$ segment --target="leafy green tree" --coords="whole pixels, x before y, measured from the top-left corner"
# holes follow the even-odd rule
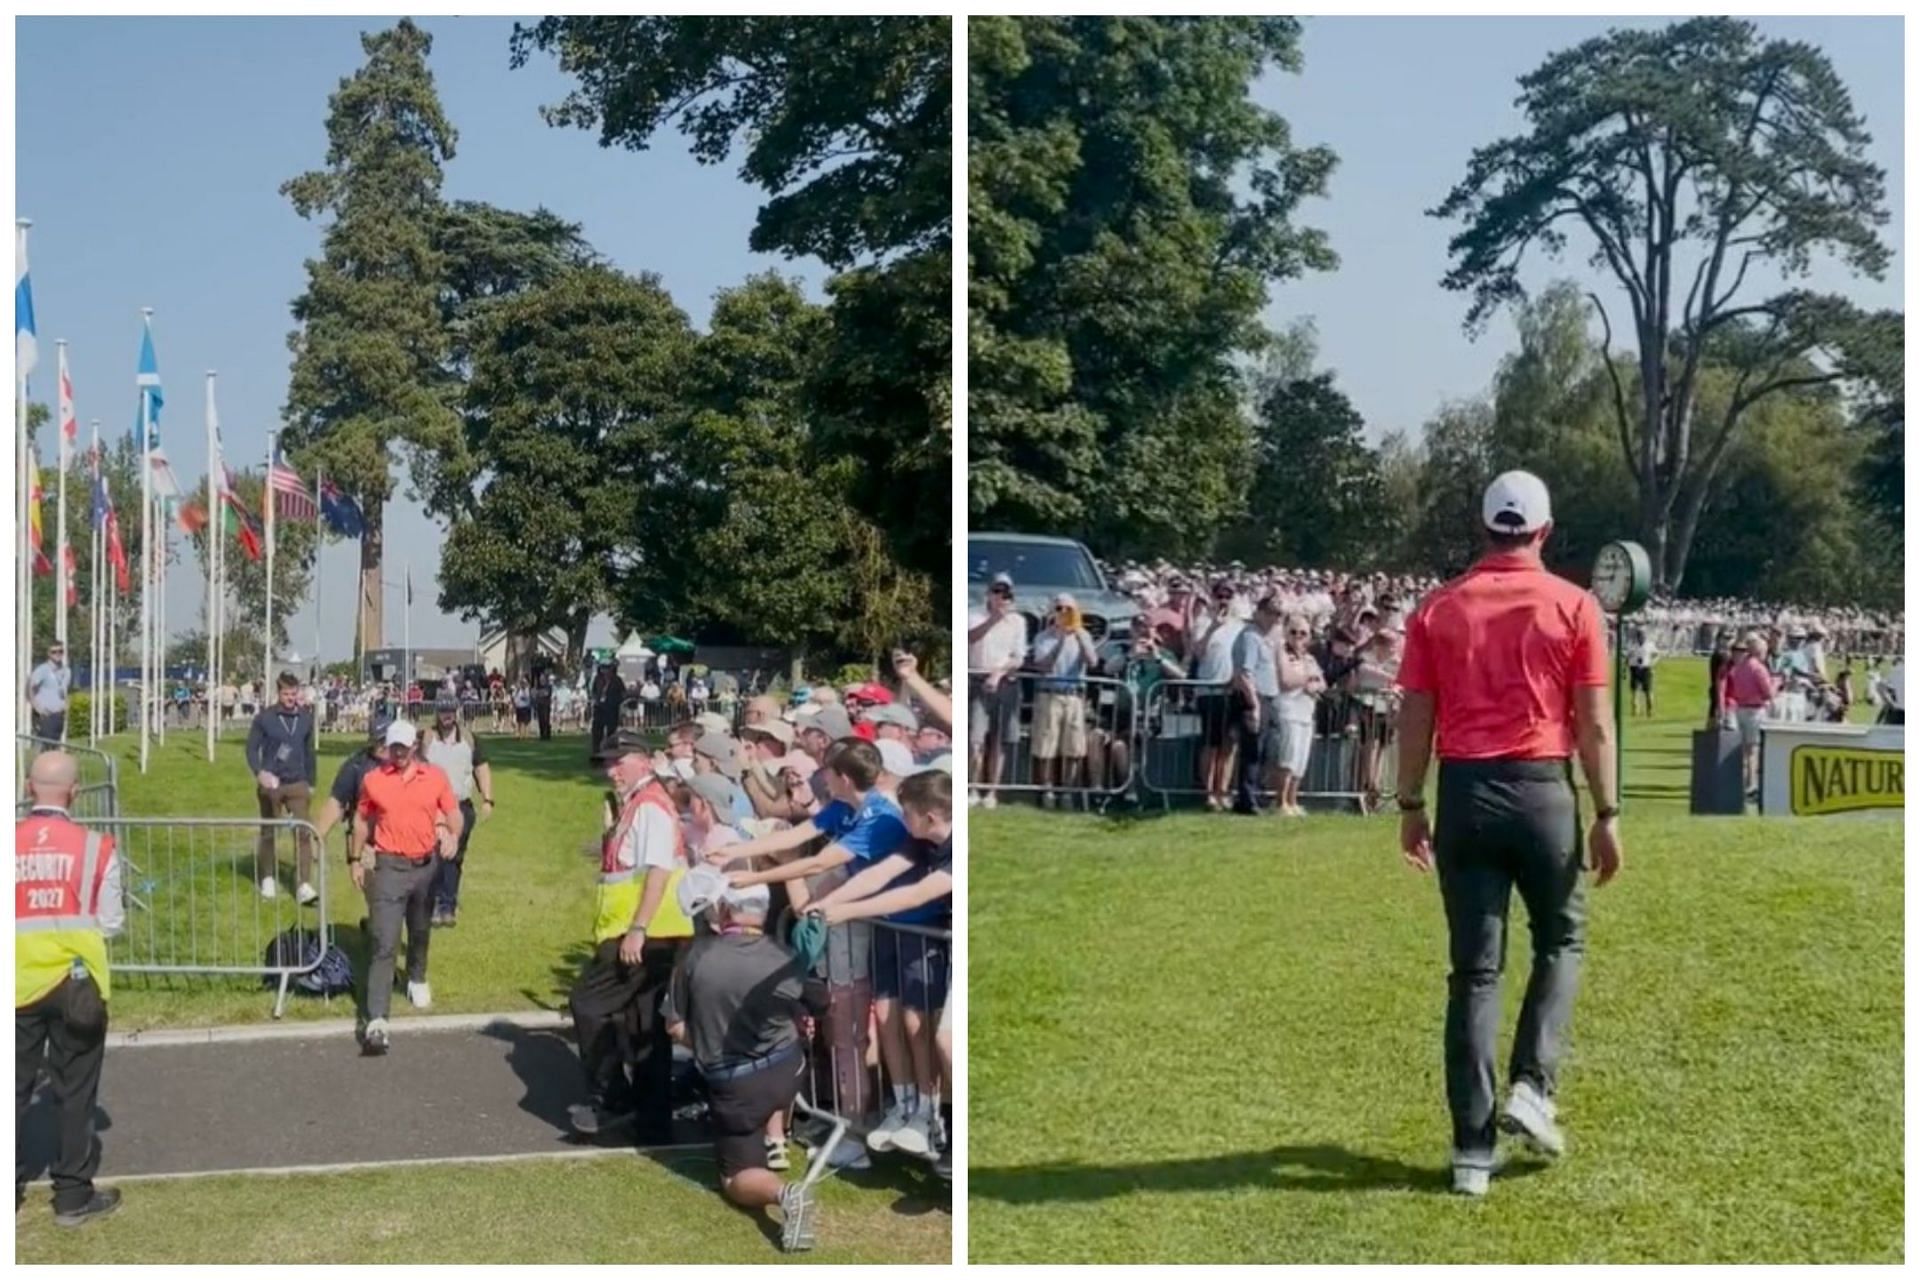
[[[1221,544],[1221,554],[1257,563],[1279,563],[1315,567],[1370,568],[1383,561],[1391,537],[1384,537],[1385,491],[1378,455],[1364,442],[1364,419],[1334,383],[1333,373],[1326,372],[1271,384],[1257,409],[1254,470],[1244,518],[1229,529]]]
[[[342,81],[329,100],[326,165],[288,181],[281,189],[302,217],[325,220],[321,257],[307,261],[307,289],[292,305],[298,327],[288,341],[294,357],[284,417],[288,453],[304,474],[318,466],[360,504],[365,516],[359,584],[362,649],[375,647],[384,640],[381,565],[385,547],[383,508],[393,489],[389,458],[398,449],[411,465],[417,488],[430,495],[443,486],[435,462],[459,455],[462,439],[449,330],[443,304],[448,291],[445,254],[435,241],[446,220],[440,194],[443,163],[453,156],[456,134],[441,108],[427,62],[432,38],[409,19],[361,38],[367,63]]]
[[[573,269],[544,285],[510,296],[489,309],[474,346],[473,371],[465,402],[466,448],[480,477],[476,495],[453,523],[442,551],[440,604],[464,617],[523,633],[561,626],[569,635],[569,662],[577,662],[594,611],[676,591],[695,569],[680,555],[689,482],[676,443],[684,435],[686,371],[695,341],[686,317],[653,276],[635,278],[600,265]],[[629,616],[643,616],[647,607],[626,607]]]
[[[819,258],[838,270],[858,262],[946,249],[951,225],[951,20],[939,15],[906,17],[551,17],[514,29],[512,63],[523,66],[534,50],[552,53],[579,86],[544,114],[551,124],[598,130],[602,145],[644,151],[661,128],[677,127],[702,163],[718,164],[742,147],[741,177],[769,193],[752,233],[753,250]]]
[[[1451,242],[1446,287],[1470,294],[1467,327],[1476,331],[1499,308],[1524,296],[1519,269],[1529,249],[1559,256],[1577,227],[1593,245],[1589,260],[1625,294],[1627,323],[1618,330],[1636,346],[1634,384],[1607,358],[1619,446],[1638,493],[1638,523],[1661,585],[1681,583],[1700,516],[1748,411],[1776,394],[1849,377],[1846,352],[1862,326],[1887,329],[1893,317],[1865,317],[1843,300],[1793,290],[1760,299],[1741,295],[1750,273],[1804,276],[1815,253],[1833,253],[1855,271],[1879,279],[1889,259],[1876,229],[1886,222],[1884,174],[1864,157],[1869,134],[1827,57],[1810,44],[1762,39],[1752,22],[1716,17],[1687,20],[1659,30],[1616,30],[1554,55],[1519,82],[1527,131],[1476,150],[1461,182],[1432,213],[1465,224]],[[1700,382],[1710,363],[1734,369],[1737,387],[1712,418],[1700,413]],[[1593,297],[1608,348],[1617,329],[1597,292]]]
[[[1299,68],[1300,25],[1291,18],[982,17],[969,20],[970,510],[973,524],[1077,533],[1113,554],[1202,551],[1243,500],[1252,451],[1234,362],[1265,340],[1259,321],[1270,283],[1335,265],[1323,233],[1296,224],[1301,201],[1323,192],[1334,158],[1324,147],[1297,147],[1285,120],[1250,99],[1248,89],[1264,72]]]
[[[841,475],[859,513],[885,530],[885,545],[904,570],[944,584],[949,565],[951,444],[951,26],[946,17],[565,17],[516,28],[512,46],[516,66],[537,50],[552,53],[579,85],[546,115],[552,124],[598,129],[603,144],[644,150],[664,127],[678,127],[698,160],[720,164],[740,149],[742,178],[769,193],[749,241],[755,250],[816,257],[840,273],[829,281],[829,326],[807,390],[810,436],[817,463]]]

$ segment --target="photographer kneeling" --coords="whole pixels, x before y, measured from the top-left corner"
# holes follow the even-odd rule
[[[749,1211],[776,1205],[781,1209],[781,1247],[790,1252],[812,1248],[815,1234],[812,1189],[804,1182],[789,1184],[769,1168],[764,1137],[769,1119],[793,1106],[806,1065],[798,1019],[804,1012],[804,966],[799,958],[764,933],[771,895],[765,885],[731,887],[720,872],[698,867],[684,876],[676,892],[681,909],[692,919],[704,915],[712,931],[697,938],[676,966],[663,1012],[670,1036],[689,1046],[707,1086],[723,1195]]]

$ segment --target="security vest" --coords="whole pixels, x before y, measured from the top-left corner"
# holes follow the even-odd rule
[[[114,847],[111,837],[89,831],[59,812],[34,812],[16,825],[16,1008],[32,1004],[54,989],[70,973],[74,960],[83,962],[105,1000],[110,995],[106,942],[98,921],[100,898]]]
[[[617,858],[643,806],[655,807],[666,815],[674,828],[674,859],[676,864],[647,934],[650,939],[692,937],[693,924],[678,907],[677,888],[686,870],[686,849],[677,811],[659,780],[655,777],[626,797],[615,825],[603,839],[601,868],[597,892],[594,938],[596,943],[626,935],[642,900],[646,866],[622,867]]]

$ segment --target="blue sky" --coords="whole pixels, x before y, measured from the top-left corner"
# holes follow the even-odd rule
[[[1373,438],[1396,427],[1414,435],[1443,401],[1481,394],[1514,341],[1514,326],[1503,316],[1475,341],[1462,332],[1467,298],[1441,289],[1448,240],[1461,225],[1426,217],[1460,178],[1474,148],[1521,131],[1517,80],[1554,53],[1617,26],[1658,26],[1657,19],[1501,18],[1306,18],[1302,73],[1267,76],[1254,95],[1288,119],[1298,144],[1329,144],[1340,158],[1325,199],[1305,203],[1298,221],[1327,231],[1342,263],[1337,271],[1274,286],[1267,319],[1276,328],[1310,315],[1318,328],[1321,360],[1366,419]],[[1871,307],[1903,307],[1902,22],[1898,18],[1759,19],[1762,33],[1808,42],[1827,52],[1874,137],[1869,156],[1886,171],[1891,221],[1880,234],[1896,255],[1885,281],[1855,281],[1833,264],[1820,264],[1809,287],[1846,294]],[[1575,236],[1563,261],[1538,261],[1529,275],[1530,288],[1560,277],[1601,281],[1585,264],[1589,247]],[[1619,335],[1625,301],[1611,283],[1602,292]],[[1761,285],[1780,286],[1753,273],[1741,296],[1758,297]]]
[[[109,432],[126,432],[132,417],[140,306],[154,306],[157,354],[169,397],[162,439],[184,484],[205,473],[204,373],[216,368],[222,435],[229,453],[257,467],[285,397],[291,300],[304,288],[303,261],[319,252],[321,228],[298,217],[277,190],[284,180],[324,160],[326,98],[362,62],[359,32],[391,25],[388,19],[100,19],[22,19],[17,22],[17,214],[34,219],[30,248],[44,375],[35,379],[34,398],[52,400],[53,341],[68,338],[83,442],[92,416]],[[507,62],[511,18],[422,18],[435,41],[430,62],[446,113],[460,134],[443,193],[522,209],[542,204],[581,224],[592,243],[622,269],[655,271],[696,324],[704,326],[714,292],[770,267],[800,276],[817,296],[820,266],[749,253],[747,239],[763,194],[738,180],[732,165],[700,167],[671,133],[646,153],[601,149],[590,132],[547,127],[537,109],[563,95],[569,83],[543,54],[517,72]],[[389,507],[387,577],[397,582],[410,562],[416,583],[415,644],[467,644],[478,628],[432,606],[441,531],[404,497]],[[351,654],[356,547],[339,542],[324,553],[323,653],[331,659]],[[190,555],[168,581],[169,629],[182,632],[198,626],[205,585]],[[304,656],[312,651],[315,615],[305,608],[292,620],[291,643]],[[386,604],[389,643],[401,643],[401,597],[394,591]]]

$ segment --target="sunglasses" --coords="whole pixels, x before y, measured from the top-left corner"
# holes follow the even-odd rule
[[[1006,596],[1010,597],[1012,593],[1011,589],[1004,586],[995,586],[990,588],[988,594],[998,596]]]
[[[1291,630],[1286,633],[1288,638],[1308,638],[1310,633],[1303,630]]]
[[[1230,603],[1234,598],[1232,592],[1218,592],[1214,596],[1215,601],[1221,603]]]

